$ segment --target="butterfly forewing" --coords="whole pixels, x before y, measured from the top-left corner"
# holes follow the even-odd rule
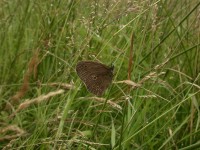
[[[101,96],[107,88],[112,81],[113,73],[113,67],[107,67],[107,66],[97,62],[89,61],[82,61],[77,64],[76,69],[78,75],[85,84],[88,90],[89,91],[94,94],[98,96]]]

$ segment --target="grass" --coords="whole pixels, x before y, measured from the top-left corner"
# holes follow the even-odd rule
[[[1,110],[0,121],[0,149],[100,149],[104,150],[111,149],[115,150],[120,149],[179,149],[183,150],[190,149],[198,149],[200,145],[200,111],[199,107],[200,99],[200,20],[200,4],[199,0],[165,1],[160,0],[144,1],[85,1],[69,1],[65,0],[59,1],[16,1],[1,1],[0,18],[0,103]],[[98,97],[88,92],[84,85],[78,77],[75,71],[76,63],[81,60],[91,60],[101,62],[109,66],[113,64],[115,66],[113,83],[106,91],[102,97]]]

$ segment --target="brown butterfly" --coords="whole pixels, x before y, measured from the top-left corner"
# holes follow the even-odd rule
[[[101,96],[107,88],[111,83],[112,82],[114,66],[109,67],[103,64],[97,62],[89,61],[81,61],[80,63],[79,61],[76,67],[76,71],[81,80],[83,81],[86,86],[88,90],[88,91],[98,96]]]

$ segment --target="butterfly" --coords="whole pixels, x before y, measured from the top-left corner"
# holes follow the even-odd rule
[[[112,82],[114,66],[109,67],[103,64],[97,62],[91,61],[79,61],[76,67],[76,71],[81,80],[83,81],[86,86],[86,87],[88,90],[90,92],[98,96],[101,96],[105,91],[111,83]]]

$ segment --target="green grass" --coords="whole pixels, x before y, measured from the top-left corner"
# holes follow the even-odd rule
[[[122,149],[155,150],[162,149],[198,149],[200,145],[200,85],[200,0],[186,0],[176,1],[172,0],[132,1],[115,1],[111,0],[99,1],[69,1],[65,0],[59,1],[44,1],[40,0],[30,1],[15,0],[13,1],[0,1],[0,106],[1,110],[0,121],[0,149],[40,149],[44,150],[55,149],[96,149],[104,150],[111,149],[115,150]],[[113,83],[100,99],[89,93],[75,72],[76,63],[81,60],[91,60],[101,62],[109,66],[113,63],[115,67]],[[74,85],[68,90],[61,90],[63,86],[49,86],[53,83]],[[128,79],[128,73],[132,73],[129,80],[142,85],[134,88],[130,84],[124,81]],[[131,59],[132,72],[128,71]],[[4,108],[10,103],[9,109]],[[133,51],[133,58],[129,55]],[[30,105],[26,103],[34,101]],[[134,47],[131,49],[131,42]]]

